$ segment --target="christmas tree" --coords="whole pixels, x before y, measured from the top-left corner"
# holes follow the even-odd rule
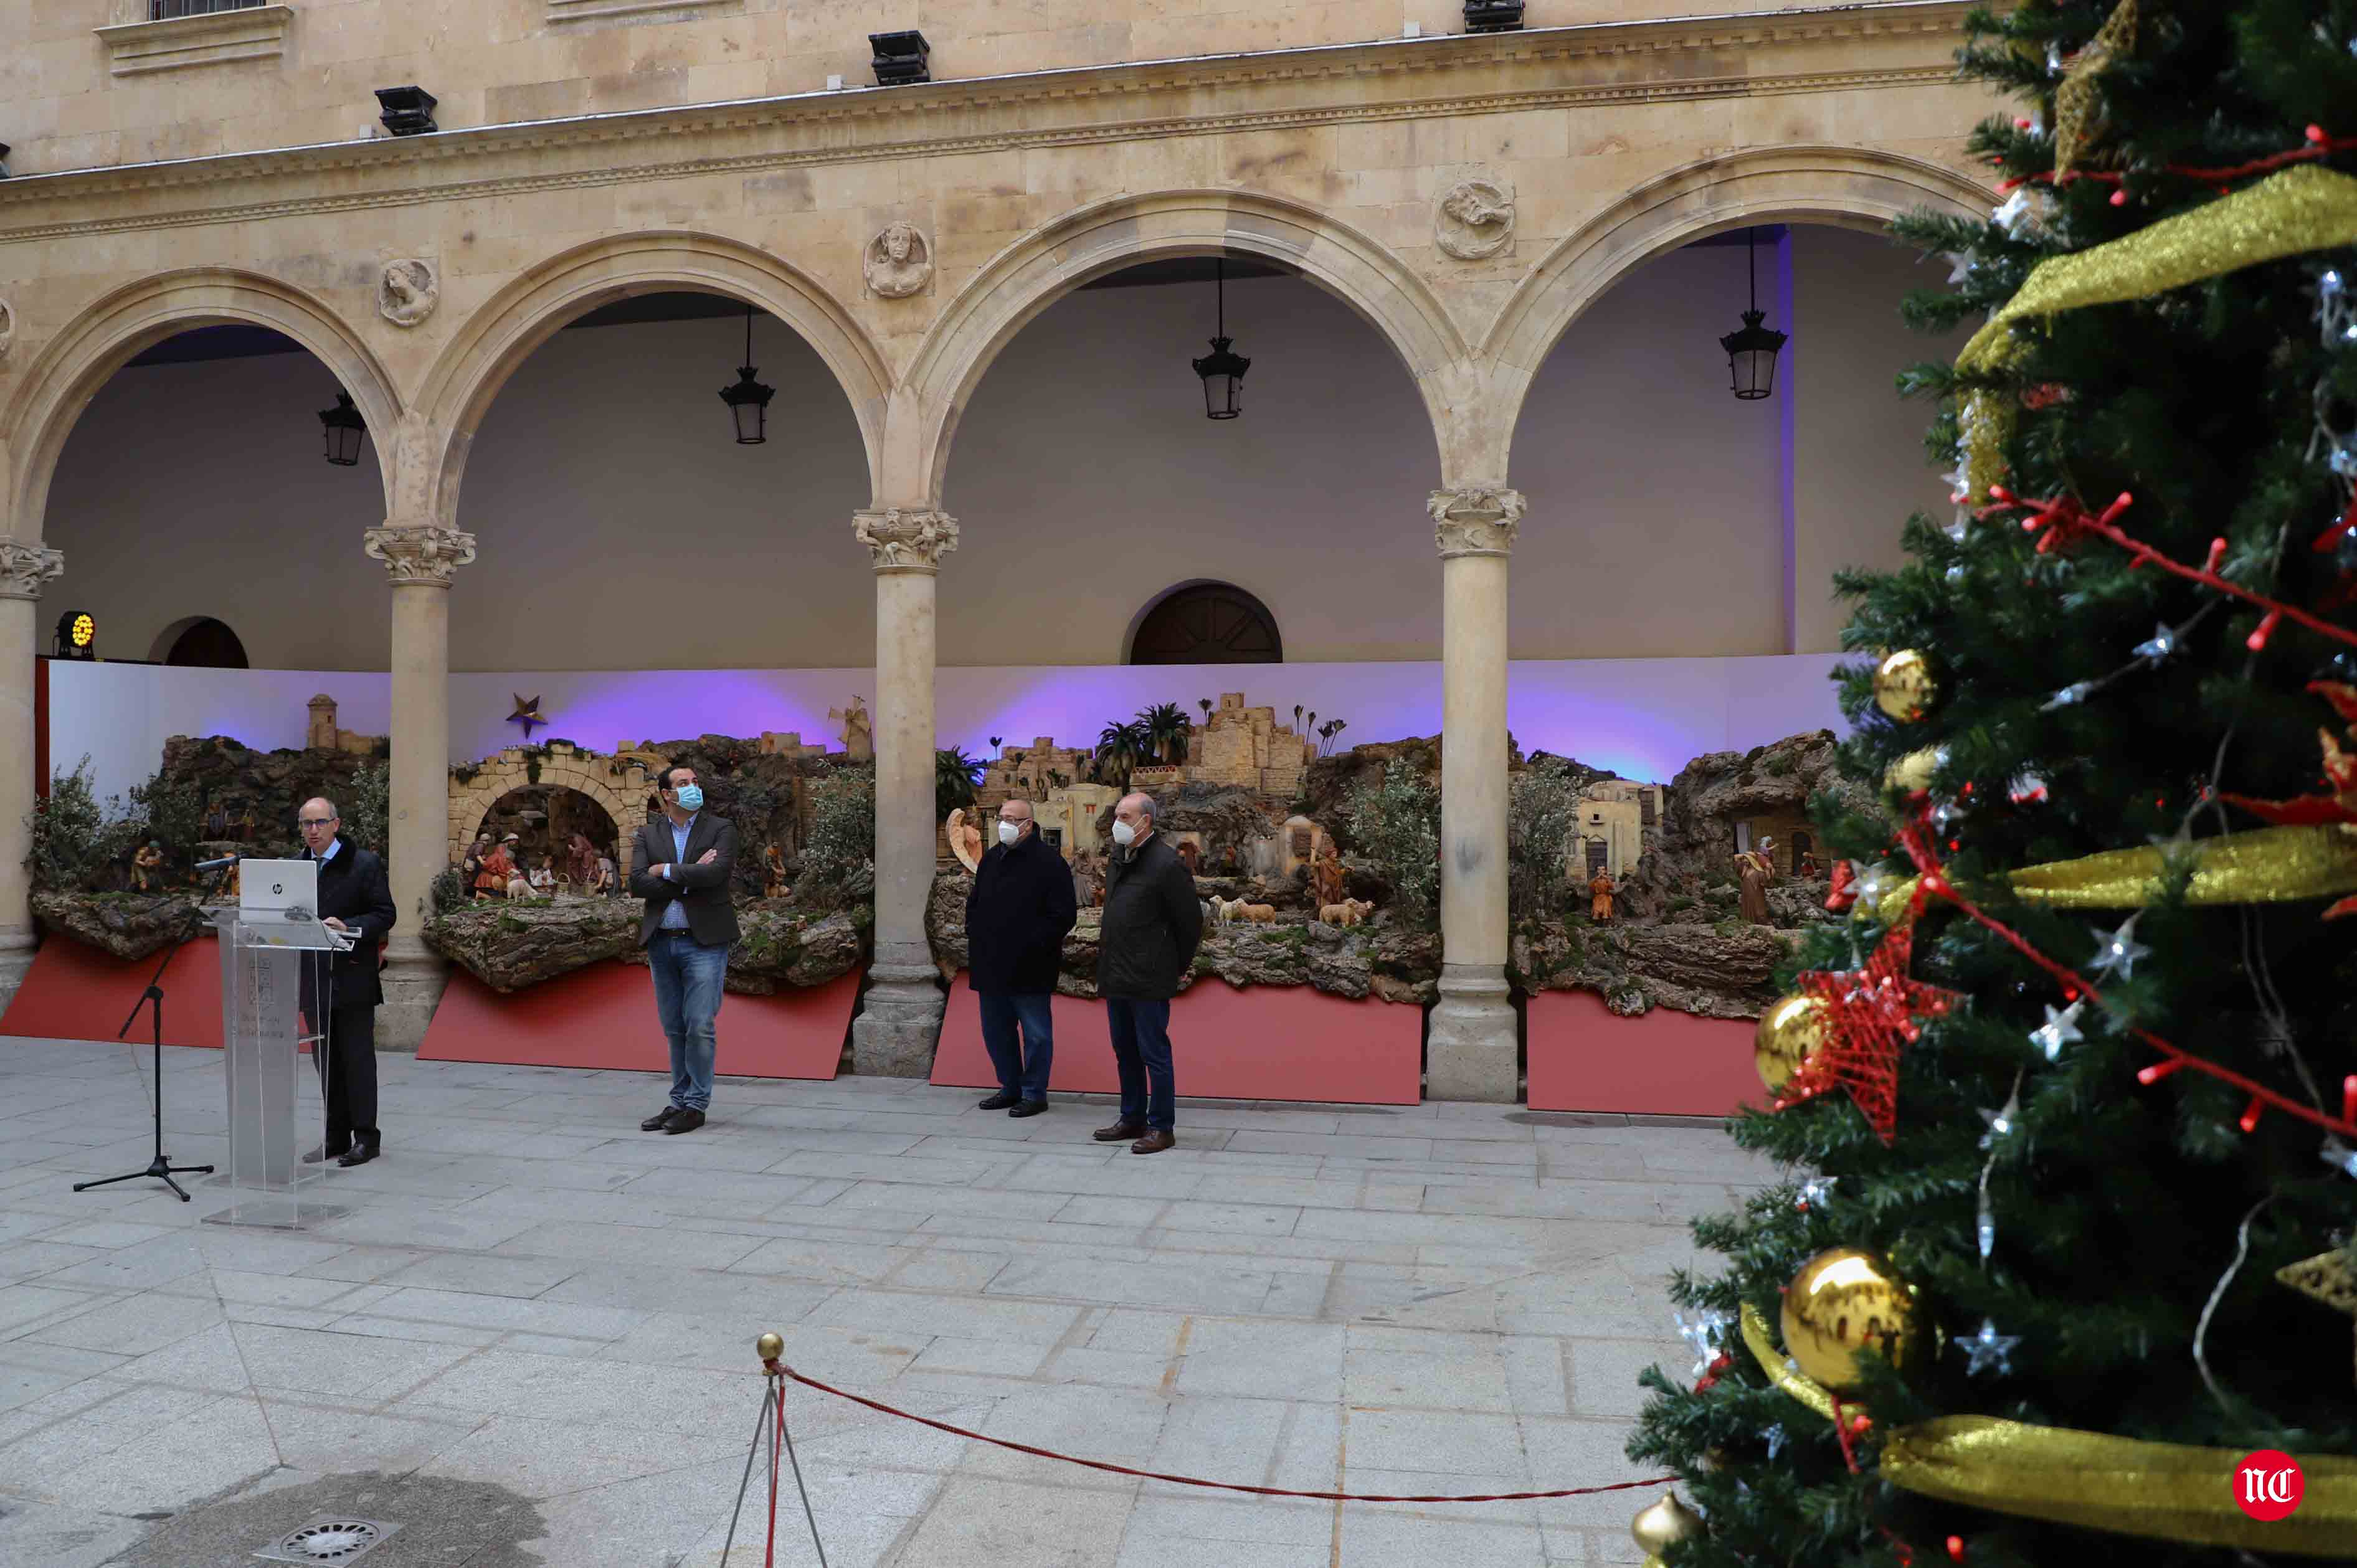
[[[1953,516],[1911,520],[1902,571],[1847,574],[1845,768],[1880,794],[1878,815],[1817,802],[1843,915],[1813,931],[1759,1037],[1770,1109],[1738,1117],[1733,1135],[1787,1167],[1792,1179],[1695,1231],[1727,1272],[1678,1277],[1671,1293],[1698,1358],[1685,1379],[1656,1372],[1631,1455],[1674,1470],[1687,1500],[1647,1510],[1638,1534],[1668,1566],[1944,1563],[2051,1568],[2357,1559],[2357,1283],[2349,1240],[2357,1212],[2357,0],[2028,2],[1971,16],[1962,70],[2019,104],[1973,135],[2006,199],[1987,221],[1919,216],[1899,236],[1954,263],[1949,286],[1908,302],[1919,326],[1975,330],[1957,363],[1910,371],[1900,386],[1938,404],[1928,443],[1957,494]],[[2291,1455],[2305,1494],[2284,1519],[2285,1465],[2246,1455]]]

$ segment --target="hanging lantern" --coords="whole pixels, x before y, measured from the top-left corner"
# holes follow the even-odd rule
[[[350,467],[357,465],[362,438],[366,430],[365,420],[348,393],[338,392],[336,407],[318,412],[317,416],[323,427],[326,460],[332,466]]]
[[[1749,279],[1751,307],[1742,313],[1743,328],[1719,338],[1728,357],[1732,389],[1738,400],[1750,401],[1769,397],[1772,392],[1778,354],[1789,335],[1761,326],[1765,314],[1758,309],[1756,293],[1756,229],[1747,230],[1747,269]]]
[[[747,306],[745,364],[739,366],[737,381],[718,392],[732,413],[737,445],[765,444],[766,408],[774,395],[774,389],[757,381],[757,368],[751,364],[753,306]]]
[[[1212,353],[1192,360],[1192,367],[1203,382],[1207,417],[1212,420],[1231,420],[1241,415],[1241,383],[1251,364],[1250,360],[1231,352],[1232,339],[1224,335],[1224,259],[1220,257],[1215,265],[1215,277],[1218,293],[1218,334],[1211,338]]]

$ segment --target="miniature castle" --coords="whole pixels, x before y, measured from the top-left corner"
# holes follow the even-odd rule
[[[1584,879],[1603,869],[1617,878],[1631,871],[1659,829],[1663,787],[1615,778],[1593,781],[1584,788],[1577,819],[1566,843],[1566,870],[1575,880]]]
[[[1276,722],[1274,706],[1245,707],[1243,693],[1222,693],[1217,709],[1191,729],[1185,765],[1141,767],[1132,771],[1131,788],[1144,789],[1183,784],[1203,783],[1250,789],[1282,800],[1292,800],[1301,792],[1309,762],[1316,757],[1315,743]]]
[[[371,756],[384,737],[361,735],[338,727],[339,706],[336,699],[325,693],[311,698],[308,704],[308,722],[305,745],[307,749],[334,751],[362,757]]]

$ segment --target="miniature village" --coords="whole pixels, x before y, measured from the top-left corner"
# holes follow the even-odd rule
[[[926,929],[944,980],[963,967],[965,903],[986,824],[1008,798],[1031,800],[1042,836],[1069,864],[1082,914],[1066,943],[1060,989],[1093,995],[1098,918],[1114,802],[1131,788],[1156,797],[1158,824],[1193,872],[1208,924],[1192,976],[1418,1005],[1435,1001],[1440,964],[1437,834],[1442,736],[1337,746],[1346,721],[1256,704],[1230,693],[1110,722],[1092,746],[1039,736],[979,760],[951,749],[937,754],[938,865]],[[426,941],[493,990],[510,993],[593,963],[640,961],[628,853],[667,765],[694,766],[712,810],[739,828],[736,895],[746,936],[730,958],[728,988],[751,994],[826,983],[865,961],[873,927],[873,742],[867,710],[856,696],[832,713],[834,744],[805,743],[797,732],[620,742],[606,752],[550,737],[451,768],[448,868],[436,885]],[[1663,1006],[1711,1017],[1752,1017],[1775,999],[1772,969],[1824,909],[1828,886],[1804,809],[1813,793],[1840,786],[1830,731],[1693,759],[1669,784],[1618,778],[1544,753],[1511,754],[1512,979],[1524,990],[1590,989],[1624,1015]],[[198,877],[195,863],[220,855],[295,854],[289,823],[303,798],[332,795],[361,842],[383,842],[385,741],[339,729],[332,696],[311,700],[306,747],[262,753],[226,736],[173,737],[156,776],[125,801],[93,802],[85,779],[61,772],[35,821],[36,913],[47,931],[133,958],[185,939],[202,922],[201,903],[235,897],[234,880]]]

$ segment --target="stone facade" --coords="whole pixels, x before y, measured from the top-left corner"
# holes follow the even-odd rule
[[[931,878],[935,592],[958,593],[957,522],[941,509],[957,417],[1000,349],[1054,299],[1112,271],[1167,257],[1235,254],[1293,270],[1354,307],[1405,365],[1432,421],[1437,487],[1367,527],[1433,526],[1442,558],[1447,953],[1428,1055],[1434,1095],[1512,1099],[1514,1018],[1504,976],[1504,745],[1508,570],[1524,499],[1510,461],[1523,393],[1570,323],[1648,258],[1695,239],[1766,221],[1879,228],[1899,212],[1985,215],[1992,202],[1965,136],[1994,105],[1952,67],[1968,0],[1663,17],[1660,0],[1533,0],[1525,31],[1450,36],[1462,16],[1441,0],[1387,8],[1297,1],[1039,0],[1023,6],[930,6],[924,18],[936,81],[875,90],[857,8],[787,0],[499,0],[441,9],[427,26],[393,0],[266,5],[184,22],[145,22],[132,0],[2,0],[13,170],[0,185],[0,757],[30,754],[48,483],[69,432],[106,378],[178,329],[221,323],[268,328],[316,357],[352,399],[370,431],[384,493],[382,528],[393,602],[394,969],[425,966],[409,919],[468,813],[447,800],[447,594],[474,537],[458,529],[466,454],[500,386],[557,325],[628,296],[693,288],[744,301],[811,345],[852,407],[872,478],[872,499],[841,540],[871,552],[876,590],[877,960],[854,1060],[863,1069],[923,1073],[940,1006],[922,926]],[[1308,745],[1255,709],[1208,732],[1199,767],[1282,797],[1297,790]],[[21,824],[31,779],[0,777],[0,962],[31,940]],[[416,81],[439,100],[434,133],[388,136],[371,89]],[[891,231],[922,239],[923,279],[870,275],[872,242]],[[1531,497],[1531,523],[1562,524],[1577,497]],[[523,781],[522,753],[503,753],[485,771]]]
[[[1046,800],[1051,792],[1082,784],[1088,773],[1092,753],[1082,749],[1058,747],[1051,736],[1040,736],[1028,746],[1002,746],[999,757],[987,763],[976,789],[976,809],[982,814],[993,813],[1009,799],[1021,798],[1038,804]]]

